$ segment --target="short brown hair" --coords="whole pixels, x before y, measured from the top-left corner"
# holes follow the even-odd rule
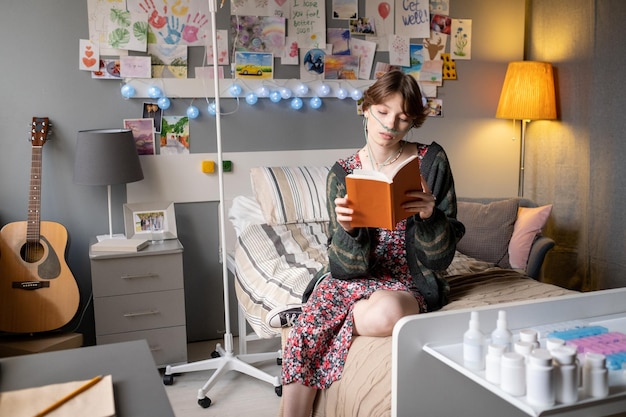
[[[413,127],[419,127],[423,124],[427,117],[427,108],[423,101],[423,97],[418,84],[414,77],[399,70],[393,70],[386,73],[382,76],[364,92],[362,107],[363,111],[368,110],[371,105],[375,105],[383,103],[389,96],[399,92],[403,99],[403,111],[413,122]]]

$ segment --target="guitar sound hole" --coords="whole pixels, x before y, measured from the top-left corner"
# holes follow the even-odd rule
[[[27,242],[21,249],[21,256],[23,260],[29,263],[34,263],[39,261],[43,258],[44,254],[44,249],[43,245],[39,242]]]

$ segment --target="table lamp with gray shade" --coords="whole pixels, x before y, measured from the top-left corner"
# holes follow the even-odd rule
[[[132,133],[130,129],[99,129],[95,130],[85,130],[79,131],[77,136],[74,175],[74,183],[82,185],[107,185],[109,231],[109,235],[98,235],[98,241],[119,237],[113,234],[111,208],[111,185],[124,184],[142,180],[144,177]]]

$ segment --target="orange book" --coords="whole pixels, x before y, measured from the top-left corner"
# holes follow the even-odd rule
[[[418,156],[411,156],[396,168],[391,174],[391,178],[381,172],[373,170],[355,170],[346,177],[346,185],[349,204],[354,210],[351,225],[355,227],[379,227],[393,230],[398,222],[414,214],[403,209],[401,205],[412,199],[406,196],[407,191],[422,191]]]

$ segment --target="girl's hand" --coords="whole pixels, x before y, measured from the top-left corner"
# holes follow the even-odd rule
[[[403,204],[404,209],[410,212],[418,213],[421,219],[427,219],[432,216],[436,203],[436,198],[431,192],[424,178],[422,176],[421,181],[423,191],[410,191],[405,194],[409,197],[414,198],[414,200],[407,202]]]
[[[339,197],[334,200],[336,217],[338,222],[348,233],[352,233],[355,228],[351,227],[352,215],[354,211],[348,205],[348,198],[347,194],[344,198]]]

